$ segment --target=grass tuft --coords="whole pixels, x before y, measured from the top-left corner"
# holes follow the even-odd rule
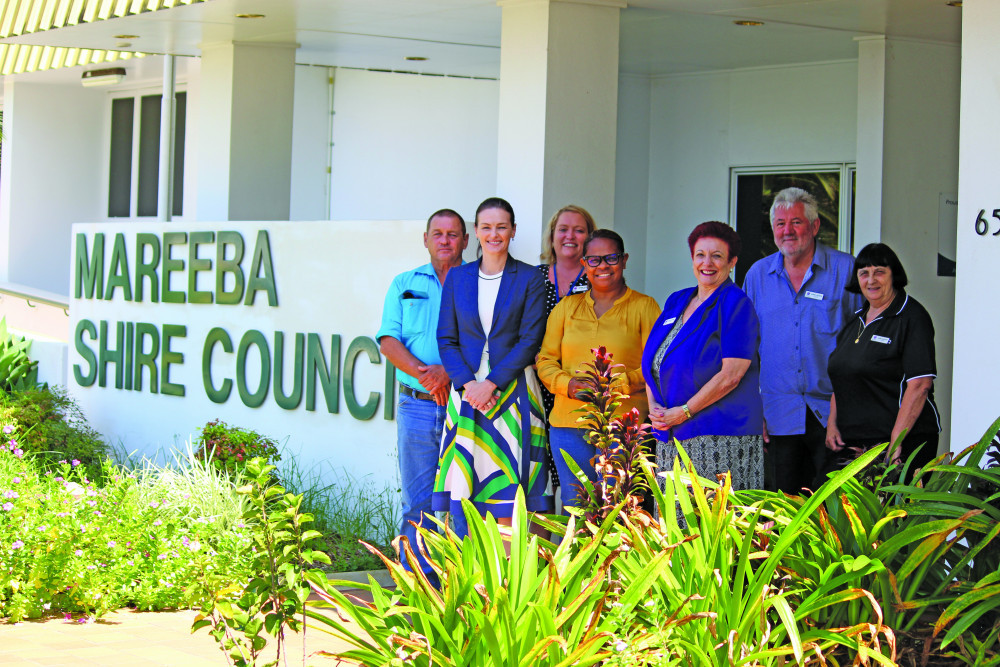
[[[325,467],[304,467],[297,456],[285,456],[280,465],[278,475],[288,493],[303,494],[302,511],[311,514],[314,519],[313,528],[323,534],[325,541],[324,549],[331,558],[331,571],[344,572],[383,569],[383,564],[360,544],[360,539],[370,543],[388,555],[395,556],[391,543],[397,533],[401,518],[399,489],[389,485],[382,487],[365,478],[356,478],[342,468],[338,469],[329,464]]]

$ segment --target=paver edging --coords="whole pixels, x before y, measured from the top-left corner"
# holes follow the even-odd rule
[[[370,575],[381,587],[389,589],[396,589],[396,584],[386,569],[380,569],[378,570],[373,570],[349,572],[329,573],[327,575],[328,580],[335,580],[348,581],[361,584],[368,584]]]

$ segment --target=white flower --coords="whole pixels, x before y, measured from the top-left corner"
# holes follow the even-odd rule
[[[83,486],[75,482],[64,482],[64,490],[71,495],[74,499],[78,499],[84,496],[86,492]]]

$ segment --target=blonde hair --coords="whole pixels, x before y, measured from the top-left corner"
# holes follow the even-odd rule
[[[553,239],[556,225],[559,218],[563,213],[570,212],[580,215],[584,220],[587,227],[587,232],[588,238],[597,228],[596,224],[591,214],[585,208],[575,205],[566,205],[558,210],[550,219],[548,225],[548,231],[544,241],[543,248],[540,258],[547,264],[551,265],[555,263],[556,259],[555,252],[553,248]]]

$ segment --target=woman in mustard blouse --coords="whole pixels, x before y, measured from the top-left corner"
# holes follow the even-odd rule
[[[644,420],[648,409],[641,363],[644,344],[661,310],[653,298],[630,289],[625,283],[624,272],[628,258],[622,238],[614,231],[599,229],[592,234],[586,243],[582,263],[591,287],[587,292],[568,296],[562,299],[550,314],[541,348],[536,360],[539,379],[555,396],[555,404],[549,416],[551,446],[559,476],[563,480],[574,480],[562,452],[566,452],[595,483],[598,475],[591,461],[596,449],[586,442],[583,431],[577,428],[578,413],[573,412],[584,404],[574,396],[582,386],[575,374],[593,359],[592,348],[605,346],[616,363],[624,365],[625,374],[619,389],[630,396],[618,409],[623,412],[636,408]],[[578,504],[578,494],[575,485],[568,484],[563,486],[563,507]]]

